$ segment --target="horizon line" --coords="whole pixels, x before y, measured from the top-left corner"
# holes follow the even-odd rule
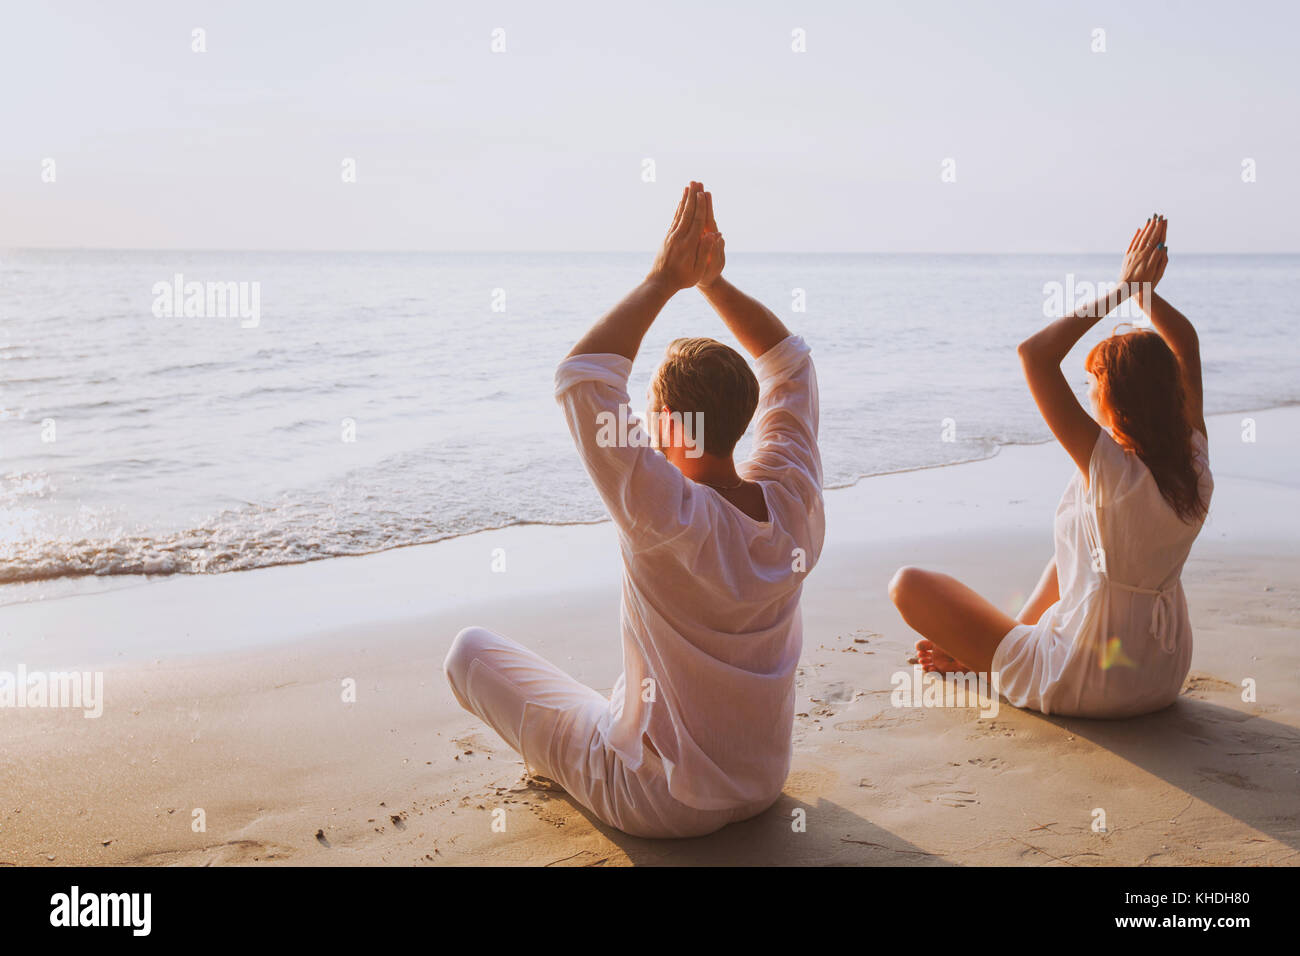
[[[653,249],[406,249],[206,247],[14,245],[0,244],[0,255],[16,252],[132,252],[179,253],[357,254],[408,255],[652,255]],[[756,249],[731,252],[734,256],[761,255],[820,256],[845,255],[953,256],[1012,256],[1115,255],[1114,250],[1087,251],[1073,250],[1038,251],[997,250],[993,251],[951,250],[809,250]],[[1300,250],[1260,251],[1204,251],[1192,250],[1183,254],[1209,256],[1300,256]]]

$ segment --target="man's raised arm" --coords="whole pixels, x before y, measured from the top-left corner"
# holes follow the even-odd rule
[[[720,242],[720,237],[704,235],[707,197],[699,183],[691,183],[683,192],[668,234],[647,277],[607,314],[596,322],[571,350],[570,356],[589,354],[616,354],[634,360],[644,335],[669,299],[676,293],[697,283],[708,263],[711,252]]]
[[[700,285],[700,290],[740,343],[753,357],[758,358],[792,334],[785,325],[764,305],[746,294],[719,276],[706,286]]]
[[[719,236],[716,245],[716,255],[711,257],[697,286],[740,343],[753,357],[758,358],[791,334],[784,324],[766,307],[731,284],[720,276],[725,263],[725,246],[720,237],[714,216],[711,194],[705,193],[705,236]]]

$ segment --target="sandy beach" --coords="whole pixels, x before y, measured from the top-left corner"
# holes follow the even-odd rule
[[[660,842],[631,838],[596,823],[561,793],[525,776],[523,764],[488,728],[456,706],[440,663],[458,629],[476,623],[520,640],[606,692],[619,674],[618,563],[610,524],[517,527],[371,555],[229,574],[146,580],[106,591],[0,607],[3,668],[104,670],[104,712],[97,720],[60,708],[0,710],[0,864],[618,865],[641,864],[939,865],[1296,864],[1300,856],[1300,414],[1292,408],[1216,416],[1209,424],[1216,499],[1184,574],[1196,637],[1192,673],[1177,704],[1159,713],[1117,723],[1048,717],[1003,706],[992,719],[972,710],[893,707],[891,676],[905,670],[914,638],[887,599],[886,582],[900,564],[917,564],[955,573],[1014,614],[1051,552],[1051,515],[1073,465],[1056,443],[1008,448],[987,461],[869,478],[826,494],[829,530],[823,558],[804,590],[804,633],[792,770],[780,800],[764,814],[705,838]],[[1242,441],[1242,418],[1255,419],[1257,441]],[[1255,700],[1242,700],[1246,680],[1255,681]]]

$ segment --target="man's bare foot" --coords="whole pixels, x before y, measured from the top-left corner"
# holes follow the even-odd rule
[[[917,660],[925,672],[952,673],[965,673],[973,670],[950,655],[940,647],[927,639],[921,639],[915,643]]]

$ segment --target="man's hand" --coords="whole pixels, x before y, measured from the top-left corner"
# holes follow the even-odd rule
[[[692,182],[684,189],[668,234],[647,279],[674,292],[696,285],[705,277],[713,264],[721,271],[721,237],[715,233],[705,237],[705,226],[709,216],[711,199],[700,183]]]
[[[714,213],[711,193],[704,193],[706,210],[704,229],[701,239],[702,253],[705,258],[703,274],[696,284],[700,289],[705,289],[720,278],[725,262],[725,242],[717,227]]]

